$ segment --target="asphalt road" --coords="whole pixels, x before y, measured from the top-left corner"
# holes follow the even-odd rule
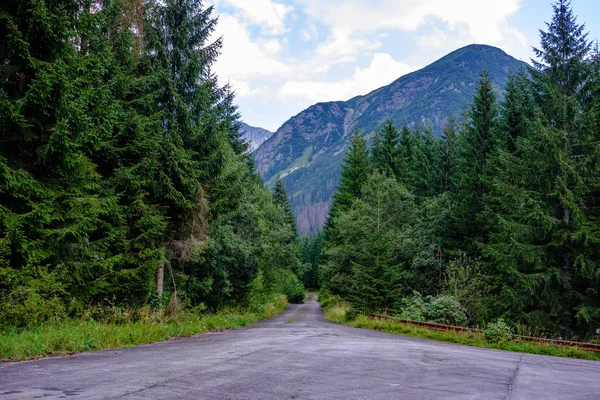
[[[213,333],[121,350],[112,350],[16,363],[0,364],[0,399],[62,398],[86,399],[420,399],[600,399],[600,362],[531,355],[474,348],[428,341],[335,325],[324,320],[318,303],[311,301],[301,305],[292,305],[282,315],[249,328]]]

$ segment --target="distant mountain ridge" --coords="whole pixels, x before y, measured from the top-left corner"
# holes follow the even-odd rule
[[[499,94],[501,94],[510,74],[528,66],[495,47],[484,45],[469,45],[453,52],[424,68],[401,77],[389,85],[349,100],[315,104],[290,119],[279,128],[276,133],[261,145],[254,154],[259,173],[267,183],[272,184],[278,174],[282,176],[296,214],[300,233],[305,234],[320,228],[325,220],[332,195],[339,180],[340,166],[350,134],[357,128],[368,134],[390,117],[398,126],[431,123],[435,132],[439,134],[450,116],[459,116],[470,104],[481,73],[485,67]]]
[[[254,127],[242,122],[241,127],[242,134],[242,138],[249,143],[250,151],[254,152],[257,148],[269,138],[274,134],[264,128]]]

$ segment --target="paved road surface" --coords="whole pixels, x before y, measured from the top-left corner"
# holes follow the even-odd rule
[[[208,334],[122,350],[113,350],[17,363],[0,364],[0,399],[60,398],[83,399],[396,399],[600,399],[600,362],[585,361],[505,352],[432,342],[335,325],[324,320],[318,303],[311,301],[301,305],[294,305],[281,315],[248,328]]]

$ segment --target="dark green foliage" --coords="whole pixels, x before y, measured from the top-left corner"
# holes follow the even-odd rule
[[[285,208],[273,205],[273,197],[255,174],[245,142],[241,138],[239,117],[230,88],[219,86],[211,70],[222,41],[209,42],[217,22],[211,9],[198,0],[59,2],[43,1],[15,1],[0,5],[0,56],[3,66],[0,70],[0,218],[0,326],[27,326],[81,314],[88,307],[135,307],[146,303],[162,306],[175,297],[185,306],[216,308],[246,302],[248,285],[260,270],[267,293],[283,292],[303,269],[299,259],[293,215]]]
[[[324,232],[320,231],[310,236],[304,237],[300,239],[299,246],[301,255],[301,259],[304,264],[308,265],[308,267],[304,274],[303,283],[306,288],[318,288],[320,283],[319,268],[321,264],[324,247]]]
[[[355,131],[350,141],[348,150],[344,158],[340,184],[334,197],[329,211],[329,215],[325,225],[325,236],[334,240],[336,234],[335,221],[337,214],[349,208],[355,198],[360,198],[362,189],[368,178],[369,172],[369,157],[365,138],[359,131]]]
[[[600,325],[597,288],[599,281],[597,214],[598,168],[597,123],[596,114],[589,108],[591,104],[598,104],[599,98],[584,89],[595,77],[589,72],[594,62],[588,60],[590,46],[583,31],[583,26],[577,24],[568,2],[561,1],[554,5],[554,15],[547,32],[541,32],[541,49],[537,51],[536,70],[532,73],[531,92],[540,111],[535,117],[522,116],[524,131],[515,142],[513,151],[499,151],[493,162],[494,170],[493,189],[487,202],[488,218],[493,221],[489,244],[483,248],[496,267],[500,278],[500,291],[497,301],[498,308],[508,310],[507,318],[548,330],[579,331],[588,334]]]
[[[322,277],[331,293],[349,296],[354,300],[356,306],[367,311],[381,310],[393,307],[402,289],[400,285],[408,262],[402,245],[409,239],[409,228],[415,216],[413,196],[393,178],[387,178],[377,172],[370,176],[364,190],[363,199],[355,199],[348,210],[336,216],[333,222],[340,235],[338,242],[329,244],[326,249],[327,260],[322,272]]]
[[[493,91],[493,87],[486,70],[484,70],[477,89],[469,115],[469,122],[460,138],[460,152],[456,182],[456,190],[453,219],[457,230],[461,235],[460,243],[456,243],[462,248],[469,251],[477,251],[477,244],[485,241],[485,227],[480,215],[483,210],[483,202],[484,196],[487,192],[488,160],[497,141],[496,136],[497,114],[496,97]]]
[[[439,171],[439,191],[443,193],[455,191],[455,185],[458,166],[458,156],[457,145],[458,129],[454,118],[450,117],[442,135],[440,145],[441,149]]]
[[[497,144],[512,153],[516,152],[516,143],[519,138],[525,136],[530,124],[536,119],[536,103],[533,95],[532,84],[526,71],[522,70],[518,74],[510,76],[506,86],[506,91],[504,100],[502,104],[502,114],[499,121],[500,127],[499,141]]]
[[[381,133],[377,132],[372,148],[372,164],[383,173],[391,177],[399,178],[400,176],[399,154],[400,148],[400,140],[399,133],[394,124],[393,121],[388,119]]]
[[[546,31],[541,31],[541,48],[536,50],[535,70],[523,70],[509,78],[502,102],[497,106],[495,88],[484,68],[470,109],[459,123],[450,118],[441,139],[433,137],[430,127],[402,127],[397,142],[394,127],[389,123],[374,137],[371,162],[364,170],[372,175],[359,193],[344,192],[345,207],[338,207],[333,215],[334,236],[326,236],[321,286],[353,303],[352,307],[361,312],[392,311],[409,318],[446,322],[484,325],[501,317],[506,320],[488,326],[490,341],[510,333],[509,325],[525,331],[590,339],[600,326],[600,148],[600,64],[597,51],[593,51],[582,26],[578,24],[568,1],[560,0],[554,6],[554,16]],[[397,213],[401,204],[409,212]],[[383,178],[378,170],[396,179]],[[350,166],[344,165],[342,175]]]
[[[296,218],[292,209],[289,202],[289,198],[284,186],[283,182],[278,175],[275,185],[273,193],[273,200],[275,204],[283,209],[286,214],[288,224],[293,227],[294,232],[297,232],[296,222]],[[296,238],[297,241],[297,235]]]

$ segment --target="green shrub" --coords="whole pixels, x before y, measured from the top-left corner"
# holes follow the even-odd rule
[[[305,294],[306,294],[305,289],[303,285],[293,273],[289,273],[285,278],[283,285],[283,292],[287,297],[289,302],[295,304],[299,304],[304,302]]]
[[[505,323],[503,319],[498,319],[497,321],[492,323],[488,323],[484,331],[484,338],[487,342],[492,343],[506,342],[512,340],[512,331],[510,327]]]
[[[464,325],[467,321],[467,317],[461,305],[453,296],[447,295],[433,297],[433,296],[422,297],[418,292],[415,292],[412,297],[401,299],[401,306],[400,317],[416,321],[427,321],[437,323],[457,325]]]
[[[251,312],[261,313],[264,311],[267,295],[265,287],[263,270],[259,270],[256,275],[251,281],[248,285],[248,290],[247,299],[248,307]]]
[[[346,321],[353,321],[361,314],[356,308],[352,307],[346,311],[345,316]]]
[[[319,296],[318,298],[319,302],[323,309],[326,309],[335,304],[339,303],[343,301],[341,297],[337,295],[332,295],[330,292],[323,290],[319,292]]]
[[[400,310],[399,317],[407,319],[417,321],[426,321],[426,310],[427,308],[426,299],[423,298],[420,293],[414,292],[412,297],[406,298],[401,299],[400,304]]]
[[[489,295],[492,285],[488,282],[482,268],[480,260],[468,258],[464,253],[460,253],[456,258],[450,261],[445,271],[444,288],[444,293],[452,296],[458,301],[467,317],[467,324],[480,323],[484,321],[487,315],[487,308],[485,302]]]
[[[464,325],[467,321],[467,317],[460,303],[452,296],[448,295],[443,295],[445,296],[428,297],[427,309],[426,310],[427,319],[432,322],[445,324],[458,325]]]

